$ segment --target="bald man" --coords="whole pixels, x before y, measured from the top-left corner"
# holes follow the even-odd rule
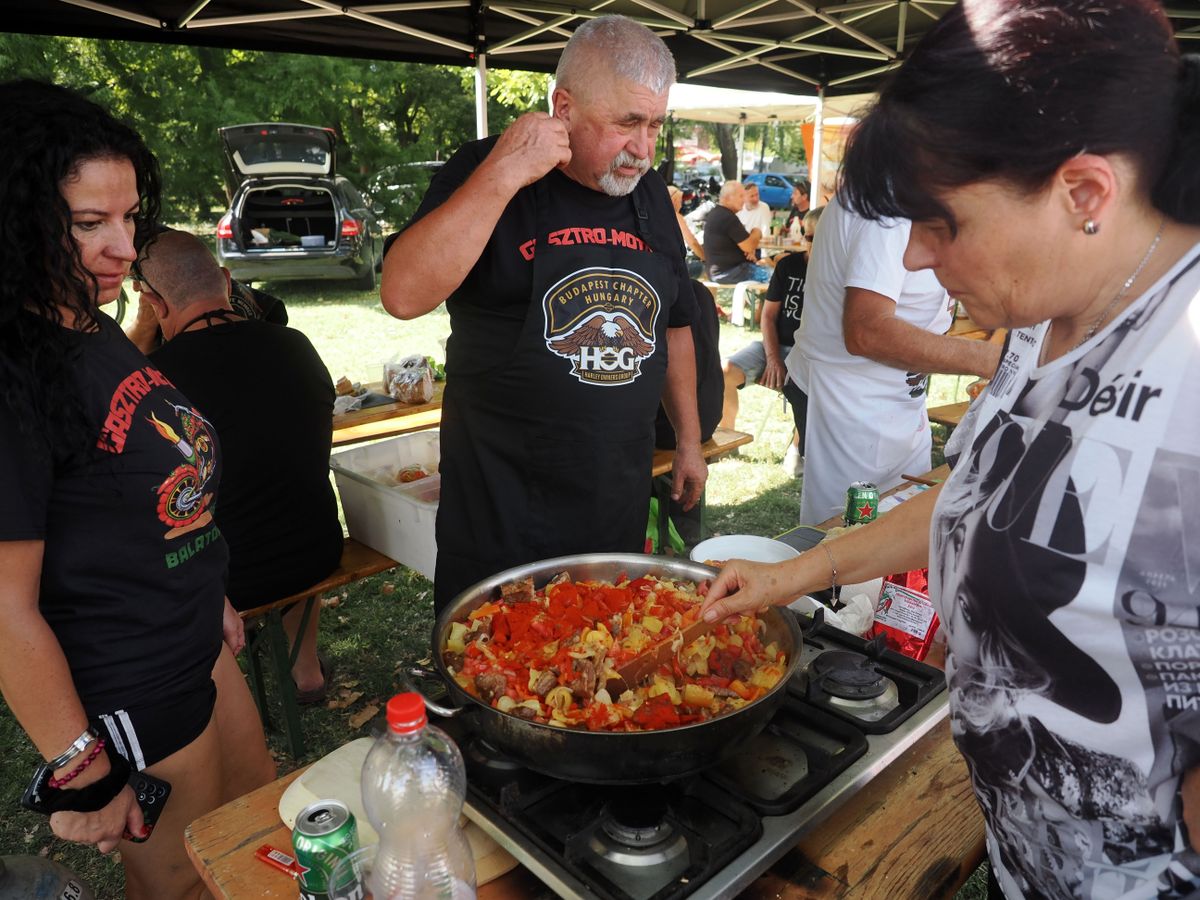
[[[334,389],[329,373],[308,339],[297,330],[241,317],[229,306],[230,273],[218,266],[204,242],[184,231],[166,231],[152,238],[142,250],[134,268],[135,287],[161,329],[165,344],[150,354],[151,360],[190,400],[216,430],[224,464],[215,518],[229,545],[231,558],[227,594],[236,610],[249,609],[289,596],[319,581],[339,565],[343,542],[334,493],[328,477]],[[300,652],[292,672],[300,702],[315,703],[324,699],[328,678],[316,649],[318,607],[314,609],[302,638],[299,632],[303,611],[297,604],[282,617],[291,645],[301,638]]]

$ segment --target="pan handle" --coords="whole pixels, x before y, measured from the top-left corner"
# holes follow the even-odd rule
[[[446,718],[452,718],[467,710],[467,707],[451,707],[443,706],[431,700],[420,690],[416,687],[409,677],[425,680],[431,680],[442,681],[440,674],[435,670],[419,665],[412,665],[399,670],[399,680],[404,690],[408,692],[417,693],[422,699],[427,710],[436,715]]]

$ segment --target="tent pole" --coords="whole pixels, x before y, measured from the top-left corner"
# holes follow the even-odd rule
[[[489,133],[487,103],[488,82],[486,53],[480,51],[476,57],[477,62],[474,77],[476,109],[476,129],[477,139],[482,139],[487,137]]]
[[[821,170],[823,119],[824,85],[818,87],[814,119],[813,160],[809,160],[810,200],[810,208],[816,208],[821,202]]]

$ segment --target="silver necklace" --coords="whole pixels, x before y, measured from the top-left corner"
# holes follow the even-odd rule
[[[1094,321],[1081,339],[1074,345],[1073,350],[1081,346],[1093,337],[1112,312],[1126,295],[1153,255],[1159,245],[1165,224],[1165,217],[1163,217],[1151,244],[1134,271],[1125,281],[1113,299]]]

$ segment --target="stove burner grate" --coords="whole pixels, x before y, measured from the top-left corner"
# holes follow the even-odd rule
[[[865,700],[879,697],[887,691],[889,682],[868,658],[852,651],[842,650],[828,650],[818,656],[811,664],[810,675],[822,689],[835,698],[846,700]]]

